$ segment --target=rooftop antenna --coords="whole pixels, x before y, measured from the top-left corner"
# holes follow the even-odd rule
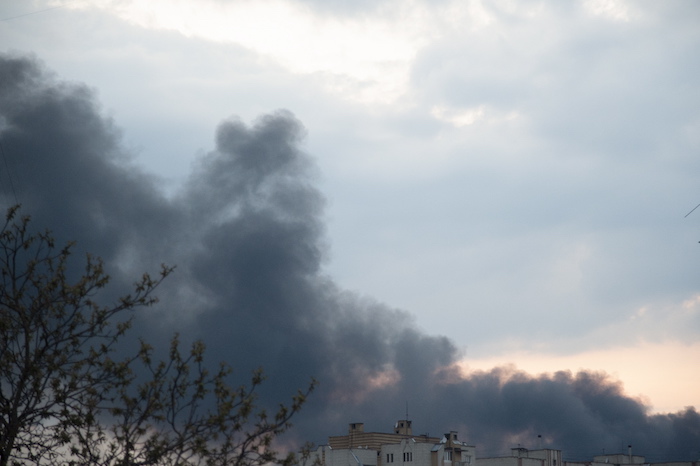
[[[8,21],[24,17],[33,15],[44,12],[61,8],[66,7],[70,3],[66,3],[59,5],[48,8],[32,11],[27,13],[21,14],[15,16],[0,18],[0,22]]]
[[[700,204],[697,205],[689,212],[683,217],[685,218],[689,216],[689,215],[699,207],[700,207]]]
[[[699,207],[700,207],[700,204],[697,205],[689,212],[683,217],[686,218],[694,211]],[[700,241],[699,242],[700,244]]]

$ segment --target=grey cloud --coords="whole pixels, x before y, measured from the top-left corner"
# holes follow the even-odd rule
[[[324,235],[323,196],[315,186],[317,176],[312,159],[299,148],[306,129],[287,110],[267,115],[248,125],[231,118],[218,125],[215,149],[200,158],[183,188],[170,197],[163,196],[156,179],[136,168],[122,145],[120,132],[110,120],[103,117],[92,90],[83,85],[61,82],[33,59],[5,55],[0,58],[0,140],[18,197],[37,226],[53,228],[59,240],[77,240],[80,248],[103,256],[118,288],[142,270],[156,270],[160,262],[177,265],[177,271],[160,289],[161,307],[139,319],[137,331],[157,344],[177,329],[187,337],[206,340],[212,360],[227,359],[242,379],[254,367],[264,366],[270,377],[261,402],[270,403],[283,399],[315,376],[322,384],[297,422],[296,439],[322,441],[326,435],[343,433],[347,421],[363,420],[371,429],[382,430],[404,414],[404,404],[408,400],[417,430],[422,425],[433,434],[455,428],[483,454],[500,453],[516,439],[524,442],[539,434],[571,456],[582,458],[625,442],[648,446],[650,459],[695,459],[700,438],[698,414],[693,409],[664,416],[649,416],[641,403],[624,395],[617,384],[603,375],[584,373],[534,377],[502,367],[463,378],[454,366],[460,354],[450,339],[421,333],[408,313],[340,289],[322,270],[328,247]],[[3,204],[15,202],[3,179]]]
[[[694,94],[694,77],[700,62],[692,55],[698,44],[689,18],[698,18],[698,7],[688,2],[669,2],[661,6],[646,2],[641,12],[632,4],[629,15],[644,15],[643,19],[628,22],[612,20],[604,15],[581,12],[582,4],[559,4],[551,2],[524,15],[529,8],[520,4],[516,8],[517,14],[501,10],[497,4],[486,7],[492,15],[492,23],[478,34],[458,31],[422,51],[413,69],[413,79],[420,92],[434,101],[467,108],[483,104],[504,111],[518,111],[528,119],[540,137],[560,143],[560,157],[575,155],[571,148],[585,149],[587,157],[619,157],[635,163],[657,150],[661,137],[693,120],[697,100],[687,97]],[[684,20],[676,17],[688,14]]]
[[[454,175],[462,186],[462,202],[441,197],[437,203],[450,206],[454,213],[473,216],[492,229],[487,234],[473,235],[462,225],[463,247],[500,253],[514,266],[502,264],[496,283],[508,283],[509,293],[497,297],[496,310],[509,314],[523,297],[531,304],[519,330],[540,337],[561,331],[561,344],[568,346],[575,335],[613,321],[624,322],[632,310],[652,303],[690,296],[697,292],[696,262],[691,244],[679,234],[683,214],[676,204],[695,188],[680,181],[698,172],[697,141],[689,129],[697,127],[698,94],[694,78],[700,60],[691,56],[700,44],[691,20],[697,18],[698,6],[688,2],[626,4],[634,21],[626,22],[579,11],[585,3],[540,3],[541,7],[524,16],[520,2],[515,15],[499,10],[500,4],[487,5],[495,19],[476,34],[467,29],[452,32],[421,51],[412,71],[413,84],[426,109],[444,105],[457,113],[484,105],[485,119],[457,129],[444,122],[445,133],[461,136],[450,156],[464,161],[465,168]],[[550,269],[540,274],[539,265],[552,266],[556,257],[568,259],[566,265],[581,276],[565,293],[557,285],[543,297],[556,302],[536,302],[537,286],[546,287],[562,275]],[[526,280],[501,280],[522,263]],[[510,261],[525,251],[534,251],[532,259]],[[585,254],[578,260],[572,256],[578,245]],[[514,111],[514,122],[497,122]],[[567,319],[570,325],[552,325],[560,319]],[[482,291],[475,286],[472,295],[480,296]],[[493,265],[499,257],[484,262]]]
[[[317,13],[335,16],[358,16],[371,14],[393,2],[390,0],[295,0],[293,1],[299,5],[303,6],[312,10]],[[219,0],[223,3],[235,2],[237,0]]]

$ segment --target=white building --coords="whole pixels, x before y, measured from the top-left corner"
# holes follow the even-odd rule
[[[478,462],[478,466],[563,466],[562,458],[562,454],[560,450],[548,449],[543,449],[531,450],[521,447],[511,449],[511,455],[509,456],[486,458],[479,458]]]
[[[632,455],[632,447],[628,446],[628,454],[612,454],[595,456],[592,461],[562,461],[562,450],[552,449],[540,449],[530,450],[522,447],[512,448],[509,456],[476,458],[476,448],[459,440],[456,432],[452,431],[439,438],[413,434],[411,420],[398,420],[392,433],[372,432],[365,432],[363,423],[351,423],[347,435],[329,437],[329,444],[321,446],[300,461],[298,466],[700,466],[700,461],[656,463],[650,464],[645,462],[645,456]]]
[[[329,437],[329,444],[321,446],[300,462],[302,466],[475,466],[475,447],[458,440],[456,431],[451,432],[440,438],[423,435],[413,435],[410,420],[400,420],[394,425],[394,433],[365,432],[363,423],[350,423],[348,435]]]

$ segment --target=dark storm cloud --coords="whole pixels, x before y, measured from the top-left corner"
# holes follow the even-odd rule
[[[696,459],[700,442],[699,415],[693,410],[662,416],[649,416],[641,403],[624,395],[619,386],[602,375],[561,373],[537,378],[504,368],[462,377],[454,366],[460,354],[447,338],[420,333],[409,314],[339,289],[322,271],[326,248],[323,219],[324,198],[315,186],[315,168],[310,158],[299,149],[305,130],[290,112],[282,111],[262,117],[250,127],[232,118],[221,123],[216,134],[216,148],[198,161],[186,185],[170,198],[162,194],[155,180],[132,165],[114,124],[102,116],[93,91],[83,85],[60,82],[32,59],[4,56],[0,60],[0,134],[6,166],[1,179],[5,204],[13,204],[15,195],[38,226],[49,226],[61,240],[77,240],[80,248],[103,256],[118,288],[144,270],[156,270],[160,262],[177,265],[177,272],[160,288],[161,306],[139,320],[138,331],[152,341],[161,342],[171,331],[181,331],[188,338],[204,338],[213,360],[226,359],[243,375],[261,365],[269,375],[263,402],[284,399],[315,376],[322,384],[297,422],[299,438],[323,442],[328,435],[343,434],[348,421],[365,421],[369,430],[388,430],[409,403],[416,430],[437,434],[452,429],[461,430],[462,438],[479,446],[478,454],[501,454],[515,442],[526,444],[540,433],[550,447],[563,449],[566,456],[582,458],[631,443],[641,445],[635,452],[653,459]]]

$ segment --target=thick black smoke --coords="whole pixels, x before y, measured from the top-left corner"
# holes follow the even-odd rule
[[[161,305],[140,318],[138,331],[152,341],[162,342],[174,331],[207,341],[210,359],[229,361],[241,376],[261,365],[269,375],[263,402],[283,401],[313,376],[322,383],[297,421],[296,439],[323,443],[328,435],[344,434],[348,422],[365,422],[367,430],[389,430],[395,420],[404,416],[407,402],[416,432],[434,435],[457,429],[463,439],[475,444],[479,456],[504,454],[512,446],[536,447],[539,434],[544,446],[562,449],[566,458],[587,459],[602,452],[624,451],[629,443],[649,460],[684,460],[700,458],[700,417],[694,409],[667,415],[648,415],[642,403],[624,395],[620,386],[605,375],[584,372],[535,377],[503,367],[464,375],[454,366],[460,355],[453,343],[443,337],[426,335],[415,327],[409,314],[339,289],[322,271],[325,250],[323,216],[324,198],[314,185],[315,168],[310,158],[298,149],[305,130],[290,112],[282,111],[262,117],[250,127],[234,119],[223,121],[216,131],[216,148],[197,162],[186,185],[172,197],[164,196],[155,179],[136,168],[121,145],[119,130],[103,116],[89,87],[59,81],[34,60],[15,56],[0,56],[0,141],[3,149],[2,194],[5,206],[20,201],[36,225],[51,228],[60,240],[76,240],[81,251],[89,251],[104,257],[118,289],[145,270],[156,271],[161,261],[178,267],[160,291]]]

